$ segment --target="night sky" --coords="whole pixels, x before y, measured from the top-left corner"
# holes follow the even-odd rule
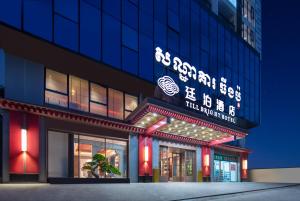
[[[252,130],[247,140],[247,146],[254,152],[250,155],[249,164],[249,168],[289,167],[300,167],[300,9],[300,0],[287,0],[283,1],[277,0],[262,0],[263,30],[263,52],[262,81],[262,107],[261,126]]]

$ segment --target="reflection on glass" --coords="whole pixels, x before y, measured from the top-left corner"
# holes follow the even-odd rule
[[[109,164],[113,165],[114,167],[118,168],[121,173],[121,175],[120,176],[111,174],[112,175],[107,175],[107,177],[127,177],[127,144],[125,141],[113,140],[107,139],[106,142],[106,156],[108,160]]]
[[[74,135],[74,148],[73,146],[74,152],[74,177],[77,178],[79,177],[79,171],[80,167],[79,160],[79,149],[78,145],[79,143],[79,139],[78,135]]]
[[[46,69],[46,82],[45,99],[45,103],[47,103],[65,107],[67,107],[68,103],[67,92],[67,75],[48,69]]]
[[[172,153],[172,161],[173,173],[172,177],[180,177],[181,175],[181,154],[179,153]]]
[[[127,178],[127,142],[120,140],[115,140],[107,139],[99,137],[95,137],[80,135],[74,135],[74,177],[87,178],[95,178],[89,170],[83,169],[83,166],[88,162],[92,161],[92,157],[96,154],[101,154],[106,157],[108,163],[119,169],[122,175],[117,175],[105,173],[106,172],[101,172],[99,168],[96,172],[99,176],[99,178],[107,178],[122,177]]]
[[[169,176],[169,167],[168,152],[168,147],[161,146],[160,149],[160,167],[161,165],[160,170],[161,170],[160,173],[161,176]]]
[[[138,100],[137,97],[131,95],[125,94],[125,118],[127,118],[127,117],[131,112],[135,110],[138,104]]]
[[[88,81],[84,80],[74,76],[70,76],[69,79],[69,106],[70,108],[87,112],[89,108],[88,107],[89,95],[88,97],[89,92],[88,87]]]
[[[136,108],[138,104],[137,97],[126,94],[125,95],[125,110],[132,111],[134,111]]]
[[[106,88],[103,87],[99,85],[92,83],[91,82],[90,89],[90,100],[98,103],[107,104],[107,99]]]
[[[65,107],[67,107],[68,103],[68,100],[67,95],[65,95],[61,94],[46,90],[45,93],[45,103],[47,103],[60,106]]]
[[[223,159],[219,160],[214,160],[214,171],[215,181],[228,182],[236,182],[237,180],[238,175],[237,170],[238,172],[237,163],[237,162],[224,161]],[[226,161],[226,158],[225,159]]]
[[[107,116],[107,106],[105,105],[99,104],[92,102],[90,102],[90,112],[96,114],[102,115],[103,116]]]
[[[48,69],[46,69],[46,89],[52,90],[55,91],[62,93],[67,94],[67,75],[61,73]]]
[[[92,83],[90,85],[90,112],[96,114],[102,115],[103,116],[107,116],[107,89],[99,85]]]
[[[230,173],[231,177],[230,181],[232,182],[236,182],[237,180],[237,163],[235,162],[230,162]]]
[[[223,181],[230,181],[230,176],[229,163],[231,162],[225,161],[221,161],[221,165],[223,172]]]
[[[123,115],[124,109],[124,103],[123,92],[109,88],[109,93],[108,112],[108,116],[113,118],[120,119],[122,120],[124,117],[124,113]]]
[[[186,176],[193,176],[193,168],[194,164],[195,152],[193,151],[186,151],[185,165],[186,167],[185,166],[186,170]]]
[[[81,178],[93,178],[91,172],[87,170],[83,170],[82,168],[86,162],[88,162],[92,161],[92,158],[95,154],[99,153],[105,155],[105,140],[104,138],[85,136],[81,135],[78,137],[79,136],[74,137],[74,176],[78,178],[78,172],[80,173],[79,176]],[[104,177],[104,173],[101,173],[98,169],[98,173],[100,177]]]
[[[128,111],[125,111],[125,118],[127,118],[130,114],[132,112]]]

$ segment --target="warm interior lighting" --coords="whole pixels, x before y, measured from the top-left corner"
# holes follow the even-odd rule
[[[248,168],[248,162],[245,158],[242,163],[243,169],[243,170],[247,170]]]
[[[235,140],[234,135],[238,135],[240,133],[233,132],[228,129],[224,130],[219,130],[219,128],[212,125],[205,125],[200,122],[187,118],[178,119],[174,118],[171,114],[167,114],[163,115],[158,113],[151,112],[147,112],[147,113],[135,116],[139,118],[134,120],[134,125],[138,127],[146,129],[145,134],[152,134],[156,132],[161,133],[171,134],[172,135],[186,137],[208,142],[210,146],[211,146]],[[241,138],[244,136],[240,136]]]
[[[27,130],[25,129],[21,129],[21,151],[26,152],[27,150]]]
[[[208,168],[209,164],[209,155],[207,154],[205,155],[204,156],[204,166],[207,166]]]
[[[145,162],[148,162],[149,158],[149,152],[148,154],[149,150],[148,146],[145,146],[144,151],[144,158]]]

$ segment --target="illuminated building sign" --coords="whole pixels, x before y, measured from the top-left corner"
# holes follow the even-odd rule
[[[179,93],[179,88],[178,86],[171,77],[167,76],[162,76],[164,77],[159,78],[157,82],[159,87],[163,90],[166,95],[170,96],[174,96],[175,94]]]
[[[185,83],[190,80],[193,81],[198,82],[201,86],[209,88],[215,91],[218,90],[223,97],[235,100],[238,106],[230,105],[226,108],[224,101],[219,98],[213,100],[209,94],[203,93],[201,97],[196,97],[196,88],[185,85],[185,106],[189,108],[203,113],[209,116],[213,116],[229,122],[236,123],[236,108],[239,109],[240,108],[241,96],[240,87],[238,84],[235,88],[231,86],[227,87],[227,79],[221,76],[220,82],[217,82],[217,79],[205,73],[204,71],[200,70],[186,62],[181,61],[181,59],[176,56],[172,58],[169,52],[164,53],[160,47],[156,47],[155,58],[157,62],[162,63],[166,67],[172,66],[173,70],[178,72],[179,80]],[[164,77],[159,78],[157,82],[159,87],[162,89],[165,94],[169,96],[173,96],[179,93],[179,87],[171,77],[167,76],[162,76]],[[202,105],[199,105],[196,101],[202,98]],[[213,105],[215,106],[213,110]]]

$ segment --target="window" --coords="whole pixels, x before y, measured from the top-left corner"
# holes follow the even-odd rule
[[[124,118],[124,103],[123,92],[109,88],[109,92],[108,99],[109,99],[108,106],[108,116],[114,118],[123,120]]]
[[[90,85],[90,112],[96,114],[107,116],[107,89],[99,85],[92,83]]]
[[[120,176],[111,174],[112,175],[107,175],[107,177],[127,177],[127,145],[126,141],[114,140],[106,139],[106,157],[109,163],[110,164],[118,169],[120,169],[119,170],[121,174]]]
[[[87,178],[92,178],[93,176],[90,171],[84,170],[83,167],[86,163],[92,161],[92,157],[96,154],[101,154],[105,157],[105,140],[104,138],[79,135],[74,135],[74,177]],[[106,177],[105,176],[105,174],[99,170],[96,173],[98,174],[100,178]]]
[[[67,88],[67,75],[48,69],[46,69],[46,82],[45,99],[45,103],[47,103],[65,107],[67,107],[68,103]]]
[[[112,118],[123,120],[125,118],[133,111],[137,108],[138,104],[138,99],[136,96],[125,94],[121,91],[109,88],[109,89],[100,85],[95,83],[91,83],[88,81],[75,76],[69,75],[69,76],[46,68],[46,74],[45,103],[66,107],[77,110],[91,113],[104,116],[108,116]]]
[[[125,94],[125,118],[133,111],[135,110],[138,104],[138,100],[137,97],[131,95]]]
[[[89,110],[88,102],[89,98],[88,81],[84,80],[74,76],[70,76],[69,79],[69,107],[72,109],[74,109],[88,112]]]
[[[105,178],[122,177],[127,178],[127,141],[107,139],[102,137],[96,137],[80,135],[74,135],[74,177],[87,178],[95,178],[91,171],[83,168],[86,163],[91,161],[93,156],[96,154],[100,154],[106,157],[106,158],[109,163],[120,171],[121,175],[116,175],[103,172],[99,169],[94,172],[101,178]]]

